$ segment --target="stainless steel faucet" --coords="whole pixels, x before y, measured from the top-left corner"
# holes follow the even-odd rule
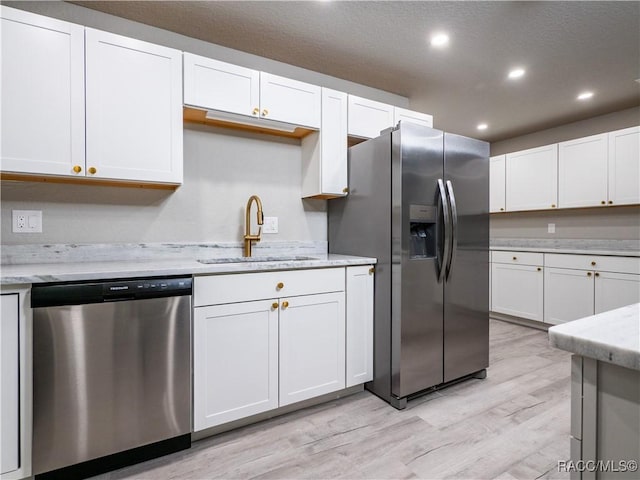
[[[250,232],[251,227],[250,218],[250,213],[252,204],[255,200],[257,207],[257,225],[263,225],[264,219],[261,199],[256,195],[252,195],[249,199],[246,206],[245,219],[244,251],[244,257],[251,257],[252,253],[252,241],[260,242],[261,236],[261,227],[259,227],[257,235],[252,235]]]

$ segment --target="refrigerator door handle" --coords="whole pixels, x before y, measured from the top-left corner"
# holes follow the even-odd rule
[[[451,220],[449,210],[449,206],[446,195],[445,186],[442,179],[438,179],[438,188],[443,211],[443,216],[444,222],[443,226],[444,230],[444,243],[443,252],[439,262],[439,268],[438,283],[442,282],[444,278],[445,272],[447,270],[446,266],[450,256],[450,245],[451,241],[450,237],[451,233]]]
[[[452,273],[451,273],[454,265],[457,251],[458,241],[458,219],[455,195],[452,183],[449,179],[446,183],[447,191],[449,198],[452,222],[451,233],[451,241],[450,258],[449,258],[446,270],[446,281],[450,280]]]

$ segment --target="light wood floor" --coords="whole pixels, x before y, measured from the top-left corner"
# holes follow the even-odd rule
[[[549,348],[546,332],[492,320],[490,366],[486,380],[473,379],[409,402],[407,410],[398,411],[366,391],[355,395],[196,442],[191,449],[101,476],[101,479],[273,479],[399,479],[410,478],[433,479],[545,479],[568,478],[568,474],[557,472],[557,461],[569,458],[569,418],[570,354]]]

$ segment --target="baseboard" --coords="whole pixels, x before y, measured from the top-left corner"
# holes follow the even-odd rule
[[[549,327],[554,326],[552,325],[537,321],[522,318],[504,314],[494,312],[490,312],[490,319],[502,321],[536,329],[543,331],[548,331]]]

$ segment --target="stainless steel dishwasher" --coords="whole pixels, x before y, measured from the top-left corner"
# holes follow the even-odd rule
[[[190,278],[151,278],[130,280],[36,285],[32,288],[34,373],[33,472],[40,478],[83,478],[189,447],[191,418],[191,304],[192,282]]]

